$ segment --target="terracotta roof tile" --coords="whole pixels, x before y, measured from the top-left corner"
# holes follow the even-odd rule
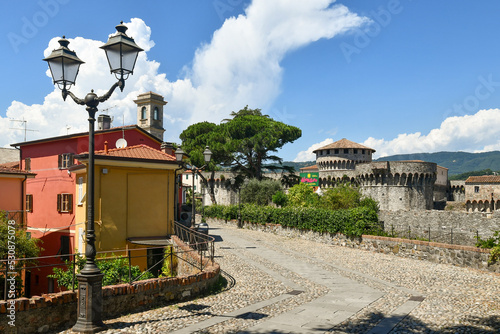
[[[343,138],[343,139],[340,140],[322,147],[315,150],[312,152],[315,152],[319,150],[330,149],[345,149],[349,148],[360,149],[365,149],[370,150],[375,153],[375,150],[371,148],[362,145]]]
[[[485,175],[483,176],[471,176],[464,182],[467,183],[500,183],[500,176],[494,175]]]
[[[19,168],[13,168],[2,165],[1,167],[0,165],[0,174],[11,174],[30,175],[35,175],[37,174],[28,171],[17,169]]]
[[[107,156],[114,157],[131,158],[140,159],[157,160],[172,161],[176,161],[175,156],[166,153],[143,144],[122,148],[109,149],[106,154],[104,150],[95,151],[95,156]],[[88,154],[88,152],[86,152],[81,155]]]
[[[316,165],[311,165],[313,166],[309,166],[301,168],[300,169],[301,171],[312,170],[318,170],[318,166]]]
[[[5,167],[19,169],[19,161],[15,161],[13,162],[8,162],[0,164],[0,167]]]

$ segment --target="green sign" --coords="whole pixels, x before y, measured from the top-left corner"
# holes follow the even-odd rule
[[[312,172],[306,173],[308,172],[304,173],[300,173],[301,184],[302,183],[304,183],[310,186],[319,186],[319,173],[317,172]]]

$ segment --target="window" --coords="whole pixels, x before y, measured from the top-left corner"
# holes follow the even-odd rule
[[[25,158],[25,165],[24,167],[26,168],[23,168],[27,171],[31,171],[31,158]]]
[[[153,119],[155,120],[159,120],[159,114],[158,107],[155,107],[153,113]]]
[[[330,154],[330,149],[329,151],[328,149],[326,154],[330,155],[328,154]]]
[[[335,149],[334,154],[339,154],[339,149]]]
[[[363,148],[362,152],[363,156],[365,154],[365,150]]]
[[[349,149],[344,149],[344,154],[348,154],[349,153]]]
[[[352,153],[357,154],[358,154],[358,150],[356,149],[352,150],[355,151]]]
[[[479,186],[475,186],[474,188],[474,192],[477,193],[479,193]]]
[[[64,261],[69,261],[70,259],[68,254],[70,254],[70,237],[68,236],[61,236],[60,239],[60,248],[57,254],[61,255],[61,260]]]
[[[146,107],[142,107],[141,112],[141,119],[145,119],[147,118],[146,115]]]
[[[61,213],[70,212],[72,212],[73,200],[73,195],[67,193],[57,194],[57,211]]]
[[[74,160],[73,153],[65,153],[58,156],[58,165],[59,169],[66,169],[73,165],[74,164]]]
[[[186,180],[188,180],[189,179],[189,175],[186,174]]]
[[[31,194],[27,194],[26,197],[26,211],[29,212],[33,212],[33,195]]]
[[[83,203],[84,194],[83,183],[83,177],[79,177],[77,181],[78,187],[78,205],[82,205]]]

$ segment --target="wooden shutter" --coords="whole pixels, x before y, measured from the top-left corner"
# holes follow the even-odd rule
[[[60,212],[61,212],[61,210],[62,194],[57,194],[57,211]]]
[[[73,194],[67,194],[68,198],[68,212],[72,212],[73,208]]]

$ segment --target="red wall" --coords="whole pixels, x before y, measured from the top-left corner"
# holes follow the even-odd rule
[[[79,154],[88,152],[88,135],[79,137],[64,137],[50,141],[21,145],[21,158],[22,168],[24,168],[24,159],[31,158],[31,171],[37,174],[35,178],[28,179],[26,183],[26,194],[33,194],[33,212],[27,214],[28,231],[32,233],[32,238],[40,238],[43,242],[41,246],[43,250],[40,256],[56,255],[61,247],[60,236],[65,235],[70,236],[70,252],[73,253],[75,248],[75,225],[86,223],[75,221],[74,209],[77,204],[76,185],[75,176],[66,169],[58,169],[58,155],[65,153]],[[104,141],[108,141],[108,149],[113,149],[117,140],[123,137],[127,140],[128,146],[144,144],[159,150],[162,144],[134,127],[134,129],[118,130],[111,132],[96,132],[95,137],[95,151],[104,150]],[[48,292],[48,280],[46,276],[52,274],[52,268],[33,269],[31,277],[31,295],[37,295]],[[57,196],[60,192],[73,194],[73,213],[58,213],[57,208]],[[53,259],[45,259],[43,263],[60,263],[60,257]],[[56,292],[58,291],[57,284],[54,284]],[[36,284],[36,276],[38,276],[38,284]]]

